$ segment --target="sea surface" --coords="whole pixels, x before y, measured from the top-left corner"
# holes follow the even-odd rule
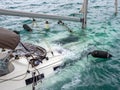
[[[51,20],[47,19],[48,22],[49,20],[50,30],[48,31],[47,32],[44,28],[45,19],[37,18],[35,18],[37,24],[33,25],[32,18],[18,17],[14,16],[3,16],[5,15],[0,16],[0,27],[3,27],[12,30],[20,31],[21,41],[26,42],[34,43],[34,44],[43,46],[44,47],[51,50],[55,48],[58,49],[58,48],[63,50],[67,52],[66,55],[64,64],[61,67],[56,73],[56,74],[48,78],[47,78],[39,85],[38,90],[120,90],[120,11],[120,0],[118,0],[118,14],[116,17],[114,13],[115,12],[114,1],[116,0],[89,0],[88,3],[87,28],[82,30],[81,25],[83,25],[79,22],[65,21],[63,21],[67,27],[67,28],[61,25],[59,25],[57,20]],[[0,0],[0,8],[12,10],[17,10],[38,13],[47,14],[51,14],[63,16],[70,16],[75,17],[82,18],[82,14],[80,13],[79,12],[82,6],[83,0]],[[101,50],[106,51],[113,55],[113,57],[108,59],[105,59],[95,58],[90,55],[88,57],[88,53],[94,50]],[[33,32],[28,32],[23,29],[23,24],[27,24],[31,27],[33,28]],[[72,29],[72,33],[68,31]],[[47,42],[47,46],[45,42]]]

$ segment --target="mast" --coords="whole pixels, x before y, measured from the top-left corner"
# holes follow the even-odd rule
[[[115,0],[115,15],[117,15],[118,11],[118,0]]]
[[[85,29],[87,25],[87,12],[88,4],[88,0],[84,0],[83,7],[83,20],[82,25],[82,29]]]
[[[15,16],[20,16],[25,17],[38,18],[48,19],[57,20],[62,20],[69,21],[80,22],[80,18],[72,17],[68,16],[64,16],[52,15],[40,14],[28,12],[19,11],[9,10],[4,9],[0,9],[0,15],[4,15]]]

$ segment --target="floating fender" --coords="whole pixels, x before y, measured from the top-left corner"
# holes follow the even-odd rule
[[[27,24],[23,24],[23,28],[27,31],[31,32],[32,30]]]
[[[94,57],[101,58],[108,58],[112,57],[112,55],[105,51],[95,50],[91,52],[87,55],[91,55],[90,54]]]

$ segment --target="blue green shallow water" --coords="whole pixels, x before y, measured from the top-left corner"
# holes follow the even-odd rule
[[[43,19],[36,19],[39,27],[34,27],[33,29],[34,31],[30,33],[23,30],[22,25],[25,24],[32,25],[31,23],[32,19],[30,18],[17,17],[7,16],[1,16],[0,18],[1,24],[0,22],[0,27],[4,27],[9,29],[14,30],[20,31],[21,39],[23,41],[25,41],[46,47],[44,41],[42,40],[47,40],[50,45],[50,46],[64,49],[68,52],[66,56],[65,62],[62,68],[54,75],[50,77],[43,81],[43,83],[39,85],[39,89],[37,90],[120,90],[120,35],[120,13],[118,12],[118,16],[114,16],[114,0],[89,0],[88,13],[88,17],[87,28],[84,30],[81,29],[81,23],[71,22],[69,22],[65,21],[65,22],[72,31],[73,29],[73,34],[71,34],[63,27],[57,24],[57,21],[49,20],[51,28],[49,32],[46,33],[43,29],[44,29],[44,24],[45,20]],[[82,15],[78,15],[79,10],[82,4],[82,0],[1,0],[0,3],[0,8],[16,10],[21,10],[31,12],[44,13],[49,14],[53,14],[65,16],[72,16],[81,17]],[[95,49],[103,50],[107,51],[113,55],[113,57],[109,59],[102,59],[94,58],[90,56],[86,56],[87,52],[88,52]],[[119,11],[119,7],[118,10]]]

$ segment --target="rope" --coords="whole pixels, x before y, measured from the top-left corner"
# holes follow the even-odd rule
[[[26,74],[19,75],[15,77],[7,79],[0,79],[0,80],[4,80],[2,81],[0,81],[0,83],[7,81],[11,81],[9,80],[14,81],[19,81],[24,79],[25,77],[26,79],[27,73],[24,73]],[[24,77],[20,79],[14,80],[13,79],[23,76],[24,75],[26,75]]]
[[[68,32],[70,32],[70,34],[74,35],[78,35],[80,34],[76,33],[67,26],[68,25],[63,22],[64,21],[59,20],[58,23],[59,24],[65,27]]]
[[[26,51],[30,52],[30,50],[26,48],[26,47],[21,41],[20,43],[26,50]],[[33,55],[31,54],[30,54],[33,59],[34,59]]]
[[[45,38],[43,38],[43,40],[49,49],[52,55],[54,56],[54,54],[51,48],[51,47]],[[33,18],[33,25],[35,22],[39,29],[41,28],[37,25],[37,24],[36,20]],[[22,44],[24,47],[24,48],[26,47]]]
[[[52,55],[54,56],[54,54],[51,48],[51,47],[45,38],[43,38],[43,40],[47,46]]]
[[[66,28],[66,30],[70,32],[70,33],[74,33],[73,32],[65,23],[60,20],[59,19],[58,24],[60,24]]]
[[[37,71],[38,75],[41,75],[38,69],[34,67],[35,70]],[[42,83],[42,82],[41,78],[39,81]]]
[[[58,24],[59,24],[65,27],[67,31],[71,33],[71,34],[78,35],[78,33],[73,32],[65,23],[60,20],[59,19]],[[50,51],[53,56],[54,56],[54,54],[51,48],[51,47],[45,38],[43,38],[43,40],[47,46],[49,50],[49,53]],[[32,19],[34,20],[32,21],[37,23],[35,19]],[[40,28],[39,26],[38,28]]]

